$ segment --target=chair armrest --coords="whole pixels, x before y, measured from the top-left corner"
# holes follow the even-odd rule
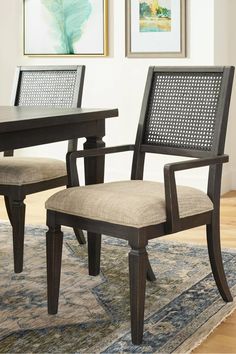
[[[77,173],[76,160],[77,158],[81,158],[96,157],[103,156],[107,154],[123,152],[129,151],[133,151],[135,146],[135,145],[130,144],[128,145],[123,145],[111,147],[107,147],[94,149],[82,150],[70,152],[68,152],[66,156],[66,160],[68,179],[68,187],[77,186],[79,185],[78,172]]]
[[[178,232],[178,224],[180,219],[179,214],[179,209],[178,204],[176,183],[175,176],[175,172],[178,171],[207,166],[222,164],[229,161],[229,155],[220,155],[220,156],[205,158],[187,160],[187,161],[171,163],[164,165],[164,176],[165,194],[166,208],[167,222],[168,232]]]
[[[213,165],[225,163],[229,161],[229,156],[227,155],[220,155],[220,156],[205,158],[193,159],[185,161],[172,163],[166,164],[164,167],[165,170],[174,171],[186,170],[189,169],[196,168]]]

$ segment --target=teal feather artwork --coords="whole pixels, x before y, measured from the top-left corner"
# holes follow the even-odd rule
[[[92,10],[91,4],[89,0],[41,0],[43,5],[47,11],[50,16],[51,22],[51,32],[55,38],[58,45],[57,52],[64,54],[74,54],[75,50],[74,48],[75,44],[81,37],[83,33],[84,26],[91,14]]]

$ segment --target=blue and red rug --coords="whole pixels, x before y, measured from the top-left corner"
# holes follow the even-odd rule
[[[149,353],[187,353],[203,340],[221,321],[229,315],[236,306],[235,303],[225,304],[217,291],[210,269],[206,247],[192,246],[164,241],[153,241],[148,248],[150,260],[158,280],[153,283],[147,282],[144,341],[142,346],[132,346],[130,338],[129,307],[129,287],[127,257],[129,249],[126,243],[104,236],[102,251],[101,274],[96,277],[87,276],[87,246],[80,246],[71,231],[67,228],[64,242],[59,313],[54,316],[47,315],[46,286],[45,238],[45,228],[26,227],[25,252],[25,265],[24,272],[20,274],[13,274],[11,227],[3,224],[0,228],[1,239],[0,256],[0,353]],[[233,295],[236,296],[236,253],[226,250],[223,254],[226,273]]]

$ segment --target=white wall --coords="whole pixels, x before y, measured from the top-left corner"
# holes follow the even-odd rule
[[[215,65],[236,65],[236,56],[235,27],[236,0],[215,0],[215,26],[214,33],[215,31],[214,46],[214,61]],[[235,75],[234,85],[232,93],[231,104],[228,126],[228,130],[226,142],[226,147],[225,151],[230,155],[230,163],[225,165],[224,170],[223,190],[236,189],[236,141],[235,137],[236,127],[236,77]]]
[[[229,42],[230,34],[230,22],[229,20],[232,9],[231,6],[236,1],[228,0],[215,0],[214,5],[214,65],[232,65],[230,55],[230,40]],[[224,165],[223,174],[222,193],[232,189],[232,162],[231,162]],[[231,133],[233,125],[233,118],[231,113],[229,117],[228,128],[228,132],[226,142],[225,152],[231,156],[231,147],[232,135]],[[222,8],[224,11],[224,16],[222,16]]]
[[[236,73],[235,75],[234,86],[232,95],[231,106],[231,111],[229,125],[229,138],[230,142],[229,146],[230,161],[231,173],[231,189],[236,190],[236,141],[235,137],[236,129]],[[235,21],[236,5],[236,1],[228,0],[230,3],[230,8],[228,22],[229,31],[228,40],[226,41],[224,36],[220,36],[219,39],[221,42],[227,42],[229,46],[229,56],[231,65],[236,65],[236,43],[235,39],[236,27]]]
[[[149,65],[212,65],[217,62],[222,65],[226,64],[226,56],[220,57],[221,50],[226,44],[221,41],[215,40],[215,33],[220,36],[221,25],[214,19],[219,17],[225,21],[225,32],[227,32],[227,19],[221,12],[225,3],[236,2],[232,0],[187,0],[187,45],[188,57],[183,59],[125,59],[125,0],[109,0],[109,28],[110,56],[106,58],[30,58],[22,55],[22,0],[1,0],[0,15],[0,104],[9,104],[11,89],[15,66],[20,65],[86,64],[86,72],[83,102],[83,107],[119,107],[120,117],[107,121],[107,132],[106,141],[107,145],[130,143],[134,142],[136,130],[147,71]],[[108,158],[107,171],[108,179],[129,178],[130,157],[126,153],[119,156]],[[63,159],[65,154],[65,143],[54,145],[21,150],[20,154],[53,156]],[[147,179],[162,179],[162,165],[166,161],[166,157],[150,157],[147,162]],[[204,188],[203,177],[204,173],[200,171],[190,171],[188,175],[184,174],[179,180],[182,183],[194,184],[198,187]],[[227,177],[223,190],[230,189],[230,178]]]

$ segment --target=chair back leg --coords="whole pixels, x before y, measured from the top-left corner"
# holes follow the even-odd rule
[[[220,240],[220,234],[219,217],[213,214],[212,223],[206,226],[208,250],[211,267],[214,278],[219,291],[224,301],[229,302],[233,301],[233,299],[227,282],[222,259]]]
[[[80,245],[81,244],[86,244],[86,242],[84,234],[82,230],[77,228],[73,228],[76,238]]]
[[[142,248],[138,249],[132,248],[129,254],[129,265],[130,287],[130,300],[131,322],[131,336],[133,345],[138,345],[142,343],[144,322],[144,316],[145,296],[146,280],[147,272],[148,258],[146,248]]]
[[[101,246],[101,236],[100,234],[88,232],[87,236],[88,248],[88,253],[89,275],[93,276],[97,276],[100,272],[100,266]]]
[[[151,266],[149,259],[148,258],[147,267],[147,280],[152,282],[156,280],[156,277]]]
[[[15,273],[21,273],[23,269],[23,265],[24,243],[24,239],[25,217],[25,205],[23,201],[24,200],[14,200],[11,204],[11,219],[13,231],[13,243],[14,265],[14,269]]]

